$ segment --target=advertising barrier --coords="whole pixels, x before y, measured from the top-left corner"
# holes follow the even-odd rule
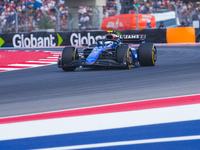
[[[7,34],[0,34],[0,47],[13,47],[17,48],[24,47],[46,47],[61,46],[72,45],[79,46],[87,44],[88,45],[95,43],[96,40],[104,38],[107,33],[107,31],[83,31],[79,32],[39,32],[25,33],[11,34],[13,33]],[[142,30],[131,30],[121,31],[121,34],[145,34],[146,36],[146,42],[162,43],[166,43],[167,42],[166,37],[166,29],[146,29]]]
[[[166,29],[145,29],[143,30],[137,30],[121,31],[122,34],[145,34],[146,36],[146,42],[161,43],[167,43],[166,36]]]
[[[179,27],[175,28],[167,28],[167,43],[195,43],[195,28],[193,27]]]
[[[91,31],[69,32],[42,32],[22,33],[15,34],[15,33],[4,34],[0,34],[0,47],[13,47],[17,48],[30,47],[48,47],[61,46],[72,45],[76,46],[89,45],[95,43],[96,40],[104,38],[107,33],[108,35],[107,31],[102,31],[96,30],[98,31]],[[120,31],[120,34],[131,34],[129,35],[136,34],[142,34],[146,35],[146,42],[161,43],[195,43],[195,27],[177,27],[176,28],[158,29],[154,29],[132,30],[128,30]],[[197,39],[199,36],[196,37]]]
[[[15,34],[9,33],[11,34],[0,34],[0,47],[13,47],[17,48],[24,47],[47,47],[58,46],[73,45],[80,46],[84,44],[88,44],[96,42],[95,41],[95,40],[103,38],[103,36],[107,33],[104,31],[99,31],[97,32],[58,32],[60,33],[52,32],[43,32],[23,33]]]
[[[136,29],[137,25],[136,26],[137,18],[136,14],[120,14],[122,15],[117,15],[105,18],[104,19],[102,23],[101,28],[103,30],[116,30],[114,29],[123,30],[131,30]],[[155,17],[154,15],[146,14],[138,14],[139,22],[139,29],[145,29],[148,20],[151,21],[152,28],[155,28],[156,26],[156,22]]]
[[[24,47],[39,47],[56,46],[60,46],[59,44],[63,41],[60,39],[60,35],[56,33],[38,32],[34,32],[36,33],[21,33],[15,34],[9,33],[11,34],[1,34],[0,37],[0,47],[17,47],[15,48]]]

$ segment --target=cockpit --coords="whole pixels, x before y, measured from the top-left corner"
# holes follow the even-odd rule
[[[106,41],[104,44],[105,47],[113,47],[114,43],[113,41]]]

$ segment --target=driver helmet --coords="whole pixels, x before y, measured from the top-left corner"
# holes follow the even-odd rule
[[[112,41],[106,41],[105,44],[106,47],[110,47],[115,43]]]

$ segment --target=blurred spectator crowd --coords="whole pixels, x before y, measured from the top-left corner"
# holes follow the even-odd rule
[[[69,27],[70,16],[68,12],[68,8],[65,4],[65,0],[0,0],[0,33],[11,32],[15,32],[15,11],[18,15],[18,28],[19,32],[25,32],[36,31],[44,29],[48,29],[50,28],[56,30],[57,28],[57,19],[58,21],[57,9],[60,13],[60,31],[68,31]],[[169,10],[174,10],[174,6],[172,4],[176,5],[178,9],[178,15],[181,23],[185,22],[185,25],[190,25],[192,20],[200,20],[200,2],[190,2],[190,0],[186,1],[178,0],[133,0],[140,13],[144,14],[148,14],[152,13],[156,11]],[[79,29],[92,29],[92,7],[82,6],[78,9],[79,17]],[[107,0],[106,6],[103,9],[103,14],[104,18],[107,17],[117,15],[117,9],[121,9],[117,5],[117,0]],[[129,9],[128,13],[136,13],[133,7]]]
[[[56,24],[57,19],[56,16],[57,18],[56,8],[60,13],[60,26],[61,30],[67,30],[68,28],[68,9],[69,8],[64,5],[65,4],[64,0],[2,0],[4,1],[0,1],[0,32],[14,32],[15,30],[15,11],[17,12],[18,16],[18,28],[19,32],[29,32],[35,30],[39,30],[51,28],[56,29],[57,23]]]
[[[189,26],[191,25],[193,20],[200,20],[200,1],[196,2],[192,2],[188,1],[188,3],[185,3],[181,1],[178,1],[175,3],[178,8],[178,14],[179,20],[182,26]]]
[[[178,10],[178,15],[181,25],[185,26],[189,26],[193,20],[200,20],[200,1],[180,0],[134,0],[134,2],[136,6],[138,9],[139,13],[146,14],[150,14],[158,11],[162,11],[167,10],[167,11],[172,10],[174,11],[175,9],[173,5],[174,4],[177,6]],[[107,0],[107,4],[105,8],[104,6],[104,17],[113,16],[117,14],[117,0]],[[135,9],[133,7],[131,8],[130,8],[128,13],[135,13]]]
[[[91,29],[92,27],[92,7],[85,6],[81,6],[81,8],[80,6],[78,11],[79,17],[79,28],[80,30],[84,30]]]

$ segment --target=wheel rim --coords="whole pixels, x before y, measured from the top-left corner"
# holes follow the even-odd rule
[[[127,54],[127,65],[129,69],[131,69],[131,65],[133,60],[132,55],[132,51],[131,53],[130,49],[128,49]]]
[[[152,59],[153,65],[155,65],[157,58],[157,51],[154,45],[153,44],[152,53]]]

